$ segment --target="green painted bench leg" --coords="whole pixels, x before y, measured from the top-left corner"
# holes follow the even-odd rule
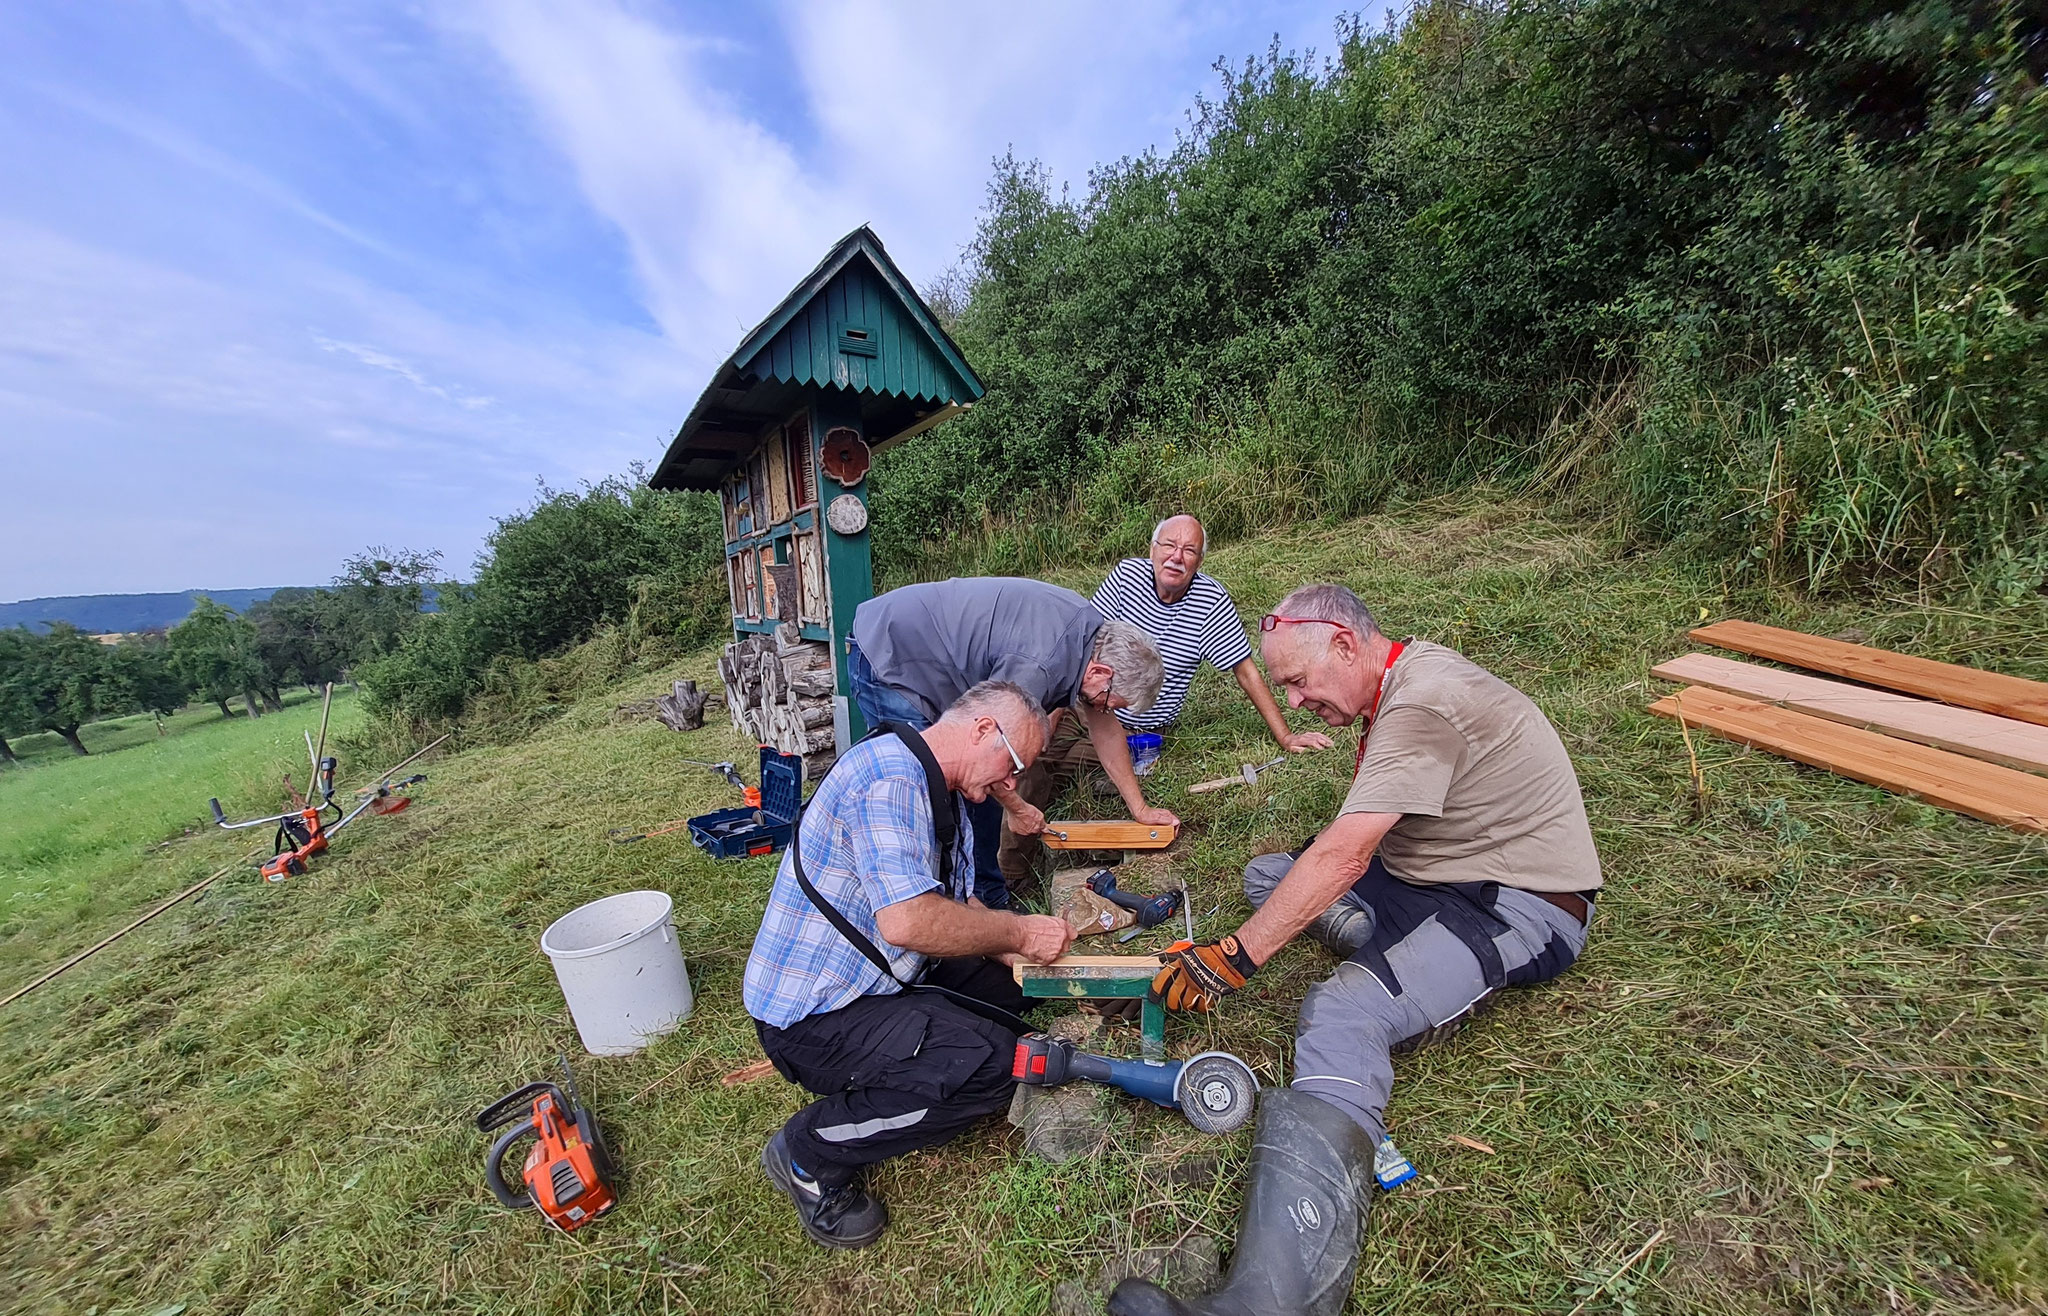
[[[1142,1057],[1149,1061],[1163,1061],[1165,1057],[1165,1029],[1166,1013],[1161,1006],[1147,999],[1143,1004],[1141,1018]]]

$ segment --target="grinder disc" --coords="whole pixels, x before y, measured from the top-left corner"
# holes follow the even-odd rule
[[[1232,1131],[1247,1121],[1254,1112],[1258,1083],[1251,1068],[1239,1058],[1225,1052],[1206,1052],[1193,1057],[1184,1064],[1176,1085],[1176,1093],[1181,1111],[1196,1128],[1206,1133],[1218,1134]]]

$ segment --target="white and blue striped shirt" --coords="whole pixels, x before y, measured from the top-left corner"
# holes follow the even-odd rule
[[[1148,557],[1121,560],[1094,594],[1092,604],[1107,618],[1124,621],[1141,629],[1155,641],[1163,661],[1164,677],[1158,700],[1142,714],[1120,709],[1116,715],[1125,727],[1134,731],[1158,731],[1177,722],[1190,682],[1204,659],[1219,670],[1230,670],[1253,655],[1245,628],[1227,591],[1211,577],[1198,571],[1186,593],[1173,605],[1160,602]]]

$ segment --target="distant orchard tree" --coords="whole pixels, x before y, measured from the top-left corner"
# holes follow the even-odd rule
[[[24,628],[0,630],[0,762],[12,763],[19,760],[7,740],[36,731],[20,678],[27,660],[27,650],[35,637]]]
[[[77,733],[80,727],[108,710],[115,698],[108,648],[68,623],[56,622],[45,636],[29,636],[17,655],[5,682],[10,689],[6,704],[24,715],[34,730],[55,731],[79,755],[88,754]]]
[[[198,597],[193,612],[167,633],[172,665],[189,686],[217,705],[224,719],[232,716],[226,701],[239,693],[251,718],[262,715],[256,691],[266,682],[267,674],[259,655],[256,629],[246,618],[202,595]]]
[[[108,656],[111,673],[110,688],[119,707],[148,712],[159,718],[178,712],[190,693],[190,687],[173,662],[168,640],[160,634],[127,638],[112,649]]]

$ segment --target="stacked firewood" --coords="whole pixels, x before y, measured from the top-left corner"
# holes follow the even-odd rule
[[[803,639],[793,623],[783,623],[773,635],[749,634],[725,648],[719,662],[719,674],[727,689],[727,705],[734,727],[757,742],[805,757],[807,780],[818,780],[835,759],[833,716],[834,673],[828,644]]]

